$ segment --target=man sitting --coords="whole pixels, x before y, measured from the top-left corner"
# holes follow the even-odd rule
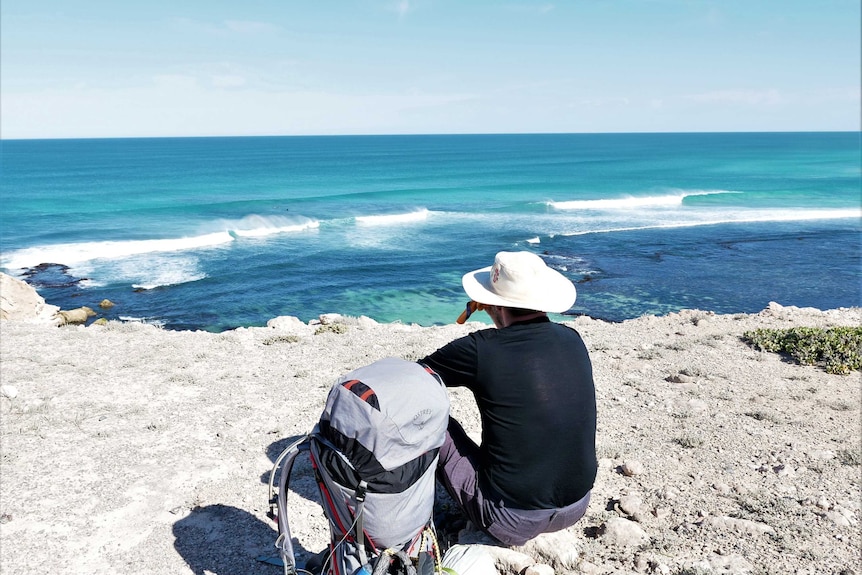
[[[556,531],[573,525],[585,514],[598,466],[595,452],[596,408],[591,362],[582,339],[576,330],[549,320],[547,312],[561,313],[570,309],[576,299],[576,287],[560,273],[548,267],[540,257],[530,252],[499,252],[493,265],[463,275],[462,284],[474,307],[488,312],[496,327],[475,332],[451,342],[420,361],[438,373],[448,387],[468,387],[475,397],[482,419],[482,438],[479,446],[468,437],[457,421],[450,417],[446,440],[440,451],[438,478],[472,523],[506,545],[520,545],[542,533]]]

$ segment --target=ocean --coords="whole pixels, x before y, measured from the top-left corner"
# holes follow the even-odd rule
[[[860,266],[862,219],[862,157],[859,132],[841,133],[574,134],[179,138],[64,140],[5,140],[0,143],[0,270],[32,283],[48,303],[67,309],[88,305],[105,318],[157,323],[168,329],[224,330],[244,326],[264,326],[269,318],[287,314],[308,321],[328,312],[425,325],[452,323],[467,303],[459,281],[465,272],[491,264],[497,250],[530,250],[577,284],[578,298],[569,315],[586,315],[611,321],[694,308],[724,313],[758,312],[770,303],[823,309],[862,305]],[[109,311],[97,307],[104,298],[116,303]]]

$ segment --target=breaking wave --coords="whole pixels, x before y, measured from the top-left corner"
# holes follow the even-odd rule
[[[623,210],[639,208],[651,208],[679,206],[683,204],[684,199],[688,197],[727,194],[736,194],[743,193],[726,190],[698,190],[696,191],[683,191],[679,193],[653,196],[628,196],[620,198],[613,198],[586,200],[560,201],[548,201],[545,205],[558,210]]]
[[[826,220],[857,218],[862,217],[862,209],[829,209],[825,210],[781,210],[767,211],[750,214],[737,214],[732,217],[698,220],[700,221],[670,221],[661,223],[580,230],[559,234],[563,236],[573,236],[598,233],[608,233],[671,228],[681,228],[728,224],[780,222]]]
[[[386,225],[407,223],[426,220],[430,213],[428,209],[423,208],[418,210],[406,213],[360,216],[355,217],[356,224],[371,225]]]
[[[112,260],[147,254],[174,252],[211,248],[227,244],[241,238],[252,238],[284,233],[296,232],[318,227],[317,221],[304,218],[297,220],[279,217],[265,217],[251,215],[238,220],[219,220],[205,227],[221,230],[199,235],[178,238],[70,243],[36,246],[12,251],[0,257],[0,265],[8,269],[32,268],[42,263],[57,263],[65,265],[74,265],[95,260]]]

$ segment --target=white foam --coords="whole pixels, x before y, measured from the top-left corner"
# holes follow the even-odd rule
[[[356,223],[366,225],[386,225],[407,223],[426,220],[430,212],[425,207],[418,210],[407,213],[361,216],[355,218]]]
[[[319,223],[308,218],[268,217],[250,215],[238,220],[218,220],[205,226],[210,229],[219,230],[188,237],[161,239],[117,241],[83,242],[38,246],[13,251],[0,257],[0,265],[10,270],[33,267],[42,263],[56,263],[71,266],[95,260],[116,260],[145,254],[174,252],[207,248],[229,243],[238,238],[253,237],[260,237],[283,233],[296,232],[319,227]]]
[[[106,272],[112,278],[123,283],[130,283],[133,288],[147,290],[197,281],[207,277],[200,268],[199,259],[192,255],[158,254],[115,261],[102,268],[102,273]]]
[[[681,206],[685,197],[724,194],[731,194],[742,193],[726,190],[694,190],[690,191],[681,191],[677,193],[657,196],[627,196],[620,198],[614,198],[587,200],[563,201],[559,202],[551,201],[545,202],[549,207],[559,210],[575,210],[579,209],[588,210],[623,210],[639,208],[666,207]]]
[[[16,250],[6,255],[2,260],[3,266],[12,269],[33,267],[42,263],[56,263],[70,266],[93,260],[106,259],[119,259],[142,254],[179,251],[212,247],[231,242],[235,239],[227,232],[217,232],[198,236],[170,239],[89,242],[40,246]]]
[[[670,228],[680,228],[739,223],[757,223],[780,222],[826,220],[862,218],[862,209],[851,208],[849,209],[798,210],[760,210],[748,213],[735,212],[720,218],[708,218],[691,221],[671,221],[653,224],[582,230],[571,232],[562,233],[563,236],[572,236],[599,233],[607,233]]]
[[[144,317],[122,316],[118,316],[119,320],[132,323],[139,323],[161,327],[164,327],[165,323],[163,320],[160,320]]]
[[[233,237],[262,237],[284,233],[298,232],[319,227],[319,222],[305,217],[293,218],[281,216],[263,216],[252,214],[238,220],[220,220],[216,225],[230,232]]]
[[[537,235],[536,237],[529,239],[526,240],[526,243],[531,244],[538,244],[540,243],[540,239]]]
[[[182,284],[207,278],[206,274],[200,273],[192,274],[188,274],[181,271],[168,271],[170,272],[158,274],[145,283],[133,283],[132,286],[135,289],[151,290],[156,288]]]

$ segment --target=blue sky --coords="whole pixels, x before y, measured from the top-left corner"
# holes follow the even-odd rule
[[[281,0],[205,1],[149,0],[145,2],[32,0],[2,0],[0,14],[0,137],[5,138],[335,134],[572,132],[787,131],[860,130],[860,0],[588,0],[561,2],[420,0],[293,1]]]

